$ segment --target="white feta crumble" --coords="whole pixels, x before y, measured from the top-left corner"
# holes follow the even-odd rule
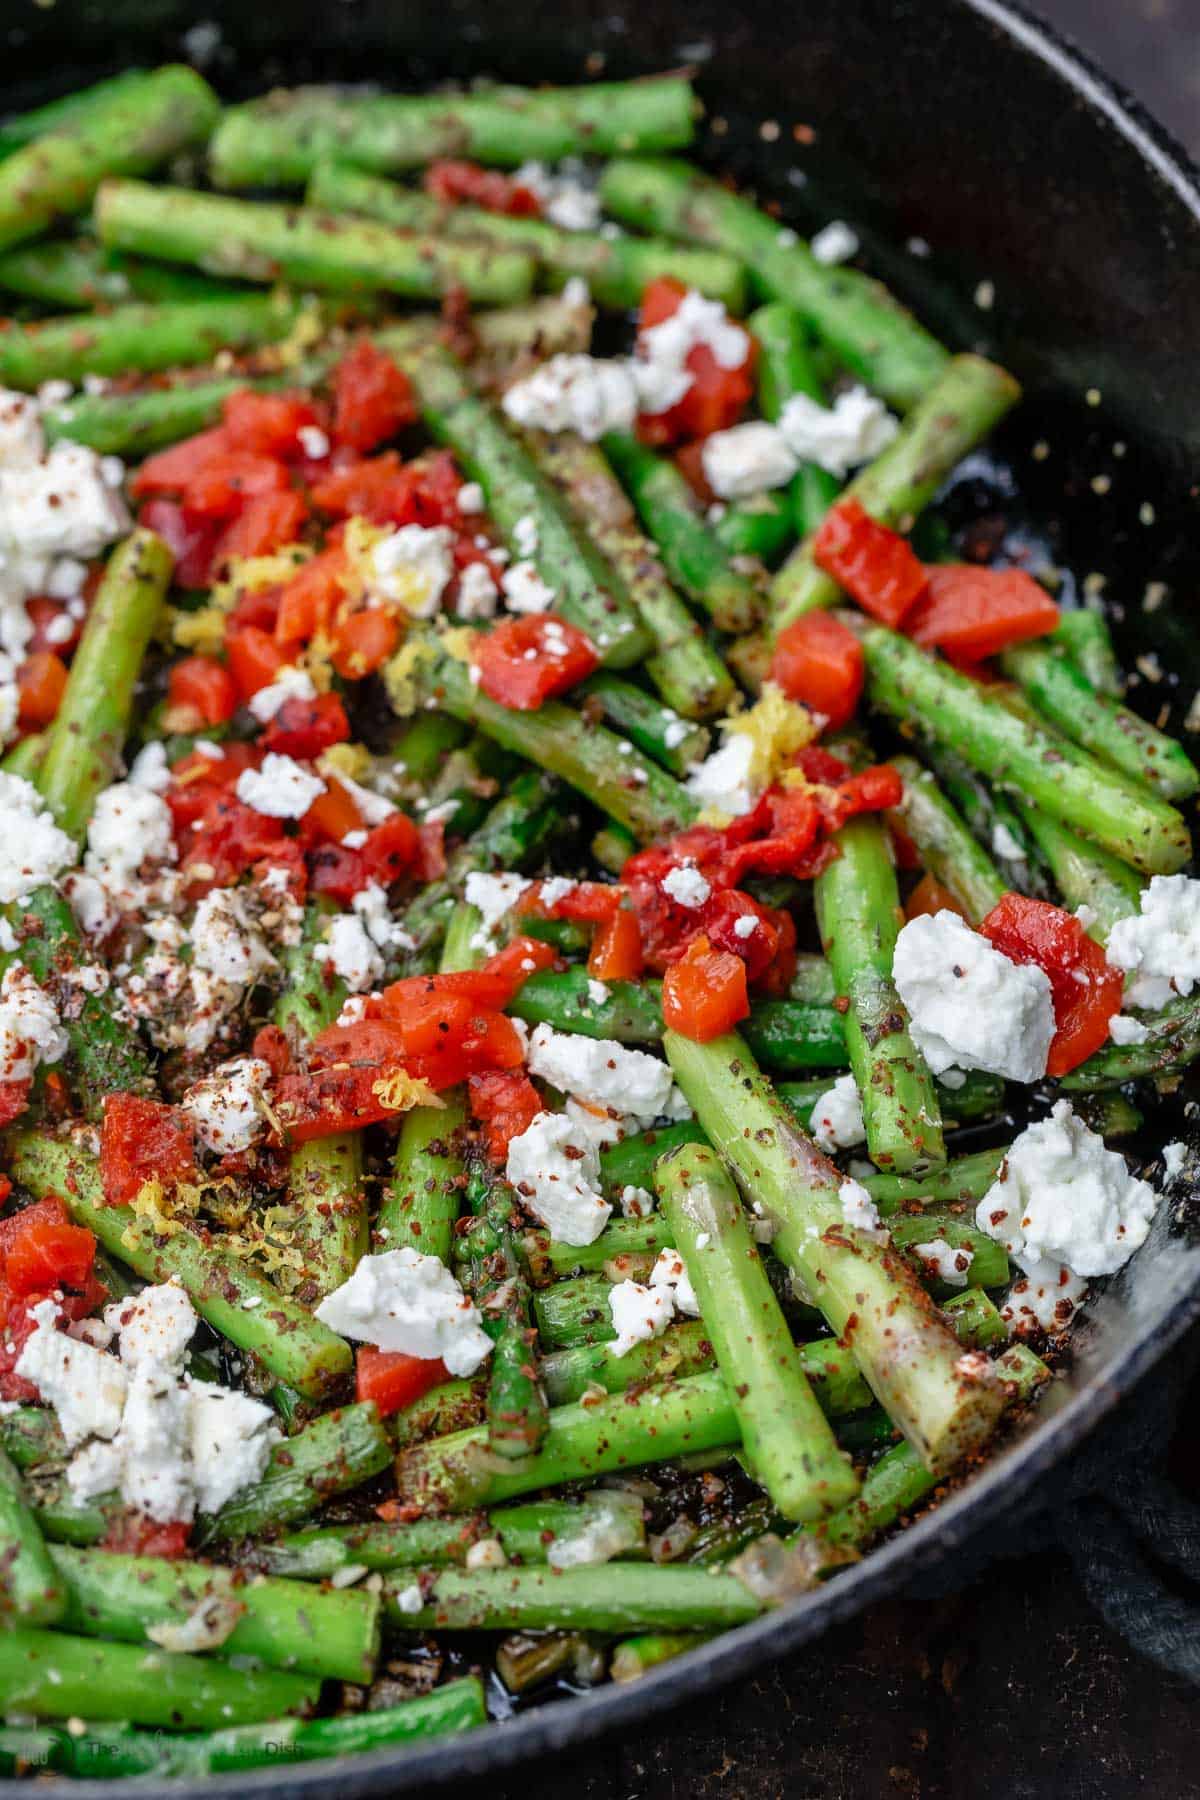
[[[576,1122],[568,1114],[539,1113],[525,1131],[509,1141],[505,1178],[517,1191],[528,1210],[545,1226],[554,1241],[580,1246],[593,1242],[603,1229],[613,1209],[599,1194],[600,1168],[597,1146],[580,1135]]]
[[[398,604],[414,617],[429,618],[437,612],[442,596],[454,575],[452,548],[454,533],[446,526],[425,527],[411,523],[398,528],[375,544],[368,557],[367,581],[371,594]]]
[[[529,559],[535,557],[539,547],[540,536],[538,522],[534,515],[526,513],[517,518],[513,525],[511,534],[514,548],[518,558]]]
[[[502,398],[502,410],[520,426],[554,433],[572,431],[592,443],[611,430],[631,430],[640,408],[639,386],[631,360],[597,358],[585,353],[558,353],[509,387]]]
[[[898,992],[911,1017],[913,1039],[936,1076],[949,1069],[980,1069],[1026,1083],[1042,1078],[1056,1027],[1049,979],[1039,967],[1013,963],[949,909],[909,921],[898,934],[893,971]]]
[[[752,936],[759,927],[760,921],[756,914],[745,914],[736,919],[733,926],[734,935],[739,938],[745,940]]]
[[[23,778],[0,771],[0,903],[23,899],[36,888],[53,881],[60,872],[75,862],[76,854],[73,840],[56,825],[33,786]]]
[[[220,1065],[211,1075],[196,1083],[185,1092],[181,1103],[194,1122],[199,1139],[209,1149],[221,1156],[245,1150],[259,1140],[266,1130],[267,1120],[259,1105],[272,1078],[271,1066],[259,1058],[240,1057]]]
[[[31,1079],[40,1064],[58,1062],[67,1051],[69,1041],[54,1003],[20,962],[7,967],[0,985],[0,1080],[15,1081]]]
[[[780,429],[765,421],[751,421],[711,434],[703,440],[701,459],[706,480],[714,493],[724,500],[741,499],[786,485],[797,472],[798,460]]]
[[[507,1566],[508,1559],[500,1539],[495,1536],[478,1540],[469,1546],[465,1560],[465,1567],[470,1570],[503,1568]]]
[[[107,787],[97,796],[87,831],[88,850],[84,861],[86,870],[114,892],[128,887],[144,864],[174,861],[175,853],[170,809],[161,794],[132,780]]]
[[[589,1003],[594,1006],[602,1005],[610,998],[610,990],[604,982],[590,977],[587,982],[587,990]]]
[[[1187,1156],[1187,1147],[1185,1143],[1177,1140],[1164,1145],[1162,1152],[1165,1179],[1169,1182],[1175,1179],[1183,1170]]]
[[[999,1309],[1011,1335],[1024,1336],[1043,1331],[1052,1336],[1060,1336],[1066,1332],[1087,1291],[1087,1282],[1059,1262],[1029,1260]]]
[[[138,1294],[110,1304],[104,1311],[104,1322],[118,1336],[120,1360],[131,1371],[150,1364],[181,1374],[187,1347],[197,1328],[198,1320],[187,1292],[175,1280],[146,1287]]]
[[[1110,1017],[1108,1024],[1110,1038],[1113,1044],[1121,1046],[1143,1043],[1150,1037],[1150,1030],[1141,1020],[1129,1015],[1117,1014]]]
[[[49,1298],[30,1309],[37,1326],[24,1343],[14,1373],[35,1385],[43,1401],[53,1408],[69,1448],[91,1437],[112,1439],[119,1430],[128,1384],[126,1372],[116,1358],[54,1328],[59,1307]]]
[[[810,1132],[818,1147],[828,1154],[866,1142],[866,1133],[860,1096],[854,1074],[848,1073],[837,1078],[833,1086],[818,1098],[811,1113]]]
[[[682,864],[672,869],[663,877],[661,885],[664,891],[681,906],[690,909],[700,908],[711,896],[711,885],[692,860],[688,859]]]
[[[672,750],[679,748],[686,740],[694,728],[691,722],[676,715],[668,718],[663,731],[663,741],[666,748]],[[665,714],[669,709],[663,708]]]
[[[748,733],[729,733],[720,747],[692,769],[685,782],[686,790],[704,807],[710,807],[732,816],[740,816],[752,810],[757,797],[751,782],[751,772],[755,754],[753,741]]]
[[[671,1322],[675,1311],[673,1291],[665,1285],[647,1286],[632,1280],[626,1280],[613,1285],[608,1295],[613,1327],[616,1334],[612,1347],[615,1357],[623,1357],[638,1343],[660,1336]]]
[[[286,665],[279,669],[271,683],[257,690],[248,701],[248,709],[259,723],[266,724],[274,718],[289,700],[311,701],[317,696],[315,686],[308,671],[294,665]]]
[[[473,872],[465,880],[464,899],[481,914],[481,924],[472,941],[473,947],[489,950],[494,947],[496,928],[528,888],[532,885],[528,878],[512,872],[485,873]]]
[[[485,498],[482,486],[477,482],[465,482],[457,493],[457,508],[460,513],[466,515],[478,514],[484,510]]]
[[[203,896],[196,907],[191,930],[194,967],[223,981],[245,986],[276,965],[263,937],[251,916],[241,890],[218,888]]]
[[[921,1260],[930,1275],[953,1287],[964,1288],[967,1284],[970,1266],[975,1254],[970,1248],[955,1248],[943,1238],[934,1238],[925,1242],[913,1244],[912,1250]]]
[[[638,349],[642,357],[652,364],[681,370],[691,349],[704,345],[709,349],[718,365],[725,369],[737,369],[745,363],[750,350],[750,336],[739,323],[732,319],[720,301],[708,299],[695,289],[689,289],[672,315],[639,333]]]
[[[158,795],[164,795],[170,785],[171,775],[167,763],[165,745],[160,741],[154,740],[145,744],[135,758],[129,770],[128,781],[130,785],[147,790]]]
[[[393,1603],[400,1612],[406,1615],[414,1615],[420,1612],[424,1605],[424,1600],[419,1582],[414,1582],[396,1592],[393,1597]]]
[[[554,606],[556,594],[541,578],[533,561],[520,561],[507,568],[501,578],[501,586],[507,608],[511,612],[519,614],[544,613]]]
[[[1023,864],[1026,860],[1025,850],[1006,823],[1002,821],[996,821],[991,832],[991,846],[993,854],[1000,859]]]
[[[543,218],[564,231],[594,232],[599,228],[601,216],[599,194],[578,177],[583,166],[569,159],[556,170],[539,161],[526,162],[516,169],[512,178],[515,184],[525,188],[537,198]]]
[[[867,1189],[854,1179],[841,1181],[837,1192],[844,1222],[849,1226],[877,1239],[883,1240],[888,1236],[875,1203]]]
[[[895,437],[900,425],[879,399],[860,386],[839,394],[829,409],[802,394],[793,395],[785,405],[779,421],[779,431],[794,456],[804,462],[812,462],[839,478],[844,478],[850,470],[880,454]]]
[[[1126,995],[1127,1003],[1146,1008],[1161,1008],[1175,993],[1186,996],[1200,979],[1200,881],[1181,874],[1169,876],[1155,875],[1142,892],[1139,914],[1118,920],[1110,932],[1106,952],[1109,963],[1125,971],[1132,979]]]
[[[190,1442],[196,1503],[201,1512],[213,1514],[243,1488],[263,1478],[272,1451],[281,1438],[271,1407],[248,1395],[216,1384],[192,1379],[186,1388],[190,1401]]]
[[[491,620],[495,615],[499,599],[499,589],[487,566],[481,562],[473,562],[460,572],[456,609],[457,615],[462,620]]]
[[[192,1518],[195,1509],[190,1440],[190,1410],[187,1393],[177,1384],[172,1375],[149,1364],[132,1371],[119,1433],[114,1443],[122,1458],[121,1494],[126,1504],[162,1523]]]
[[[362,993],[375,987],[383,977],[386,965],[360,917],[353,913],[341,913],[329,921],[324,941],[313,948],[314,960],[331,966],[336,974],[341,977],[350,993]]]
[[[352,1276],[319,1304],[315,1315],[337,1333],[386,1351],[394,1351],[424,1359],[441,1358],[453,1376],[471,1376],[491,1351],[492,1342],[482,1328],[480,1314],[440,1258],[422,1254],[406,1246],[361,1258]]]
[[[311,461],[320,461],[329,455],[331,446],[329,437],[320,427],[310,424],[299,428],[297,438],[304,456]]]
[[[659,1254],[649,1276],[651,1289],[664,1289],[671,1295],[674,1306],[677,1311],[691,1317],[700,1317],[700,1307],[683,1258],[675,1248],[665,1248]]]
[[[267,817],[300,819],[318,798],[327,789],[322,779],[289,756],[268,751],[259,769],[246,768],[238,778],[235,790],[238,800]]]
[[[1060,1099],[1053,1108],[1050,1117],[1026,1128],[1012,1144],[997,1180],[977,1206],[976,1227],[1004,1245],[1028,1274],[1031,1263],[1061,1263],[1083,1280],[1118,1271],[1147,1237],[1159,1198],[1150,1184],[1131,1175],[1121,1154],[1107,1149],[1102,1138],[1075,1115],[1069,1101]]]
[[[827,265],[835,265],[852,259],[858,252],[860,245],[859,237],[846,222],[836,219],[826,224],[810,241],[810,251],[818,262]]]
[[[619,1198],[622,1214],[625,1218],[644,1219],[648,1217],[655,1211],[655,1195],[643,1187],[633,1184],[627,1184],[621,1191]]]
[[[530,1036],[527,1064],[531,1073],[589,1106],[605,1108],[637,1118],[648,1124],[663,1113],[673,1084],[670,1066],[645,1052],[631,1049],[614,1040],[588,1038],[579,1034],[560,1032],[545,1024],[539,1024]]]

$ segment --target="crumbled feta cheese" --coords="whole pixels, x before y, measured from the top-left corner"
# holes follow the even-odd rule
[[[19,1081],[31,1079],[40,1064],[58,1062],[67,1051],[69,1042],[54,1002],[18,961],[7,968],[0,983],[0,1081]]]
[[[746,362],[751,346],[749,335],[741,325],[731,318],[720,301],[708,299],[694,289],[689,289],[672,315],[639,333],[639,352],[648,362],[682,369],[691,350],[702,345],[709,349],[718,365],[725,369],[738,369]]]
[[[172,861],[175,855],[170,809],[161,794],[132,780],[107,787],[98,794],[88,826],[88,848],[84,867],[112,891],[127,888],[144,864]]]
[[[496,1537],[479,1539],[468,1547],[465,1560],[465,1567],[469,1570],[504,1568],[508,1565],[508,1559],[500,1539]]]
[[[1150,1184],[1131,1175],[1125,1161],[1075,1115],[1068,1100],[1057,1101],[1049,1118],[1024,1129],[1010,1149],[997,1179],[976,1209],[977,1228],[1002,1243],[1028,1273],[1030,1262],[1061,1262],[1082,1279],[1112,1273],[1121,1267],[1147,1237],[1159,1198]]]
[[[194,1121],[198,1137],[205,1146],[220,1156],[245,1150],[258,1141],[266,1130],[267,1122],[259,1104],[272,1078],[271,1066],[259,1058],[241,1057],[220,1065],[211,1075],[196,1083],[185,1092],[181,1103]]]
[[[1113,1044],[1121,1046],[1143,1043],[1150,1037],[1149,1028],[1140,1020],[1130,1015],[1118,1014],[1112,1016],[1109,1021],[1109,1035]]]
[[[902,928],[897,941],[893,969],[897,989],[911,1016],[913,1038],[935,1075],[951,1068],[984,1070],[1027,1083],[1043,1077],[1055,1022],[1049,977],[1037,966],[1015,964],[949,910],[913,919]]]
[[[883,403],[860,386],[838,395],[831,408],[825,408],[802,393],[791,396],[780,415],[779,430],[789,449],[800,461],[814,463],[841,479],[853,468],[878,456],[894,438],[900,426]]]
[[[1066,1332],[1087,1291],[1087,1282],[1057,1262],[1030,1260],[1014,1283],[999,1311],[1011,1335],[1024,1336],[1043,1331],[1052,1336],[1061,1336]]]
[[[527,1056],[530,1072],[587,1105],[605,1108],[636,1117],[648,1124],[664,1112],[673,1083],[670,1066],[647,1053],[627,1047],[614,1040],[593,1038],[557,1031],[542,1023],[531,1034]]]
[[[457,497],[457,508],[461,514],[467,515],[481,513],[484,509],[485,499],[482,487],[478,482],[465,482],[459,490]]]
[[[327,926],[325,940],[313,949],[314,960],[331,965],[351,993],[361,993],[375,987],[384,975],[385,963],[369,934],[361,918],[353,914],[342,913],[334,917]]]
[[[158,739],[145,744],[135,758],[128,775],[129,784],[162,796],[170,786],[171,776],[167,763],[165,745]]]
[[[213,890],[201,898],[196,908],[192,926],[193,961],[195,967],[224,981],[243,986],[250,984],[257,976],[275,967],[275,961],[248,911],[242,890],[230,888]]]
[[[161,1522],[190,1519],[194,1511],[190,1433],[190,1408],[187,1394],[168,1374],[152,1366],[140,1366],[131,1376],[120,1429],[115,1443],[122,1456],[121,1494],[126,1504]]]
[[[1162,1152],[1165,1179],[1169,1182],[1175,1179],[1183,1170],[1187,1156],[1187,1145],[1181,1141],[1175,1141],[1164,1145]]]
[[[393,1594],[393,1603],[399,1612],[406,1615],[415,1615],[422,1610],[424,1603],[421,1587],[418,1582],[413,1582]]]
[[[0,466],[17,465],[39,460],[44,452],[44,438],[38,401],[32,396],[0,388]]]
[[[466,902],[477,909],[481,916],[481,924],[473,940],[473,947],[489,950],[494,946],[496,928],[531,884],[527,878],[511,872],[489,873],[473,872],[467,876],[464,893]]]
[[[269,751],[259,769],[246,768],[238,778],[235,791],[238,799],[264,816],[300,819],[327,788],[323,780],[289,756]]]
[[[991,846],[993,854],[1000,859],[1023,864],[1026,860],[1025,850],[1006,823],[998,820],[993,826],[991,837]]]
[[[640,408],[639,386],[631,361],[596,358],[584,353],[559,353],[507,388],[502,401],[503,411],[520,426],[554,433],[572,431],[588,441],[595,441],[611,430],[631,430]]]
[[[587,989],[589,1003],[593,1006],[603,1005],[610,998],[610,989],[605,983],[594,978],[588,978]]]
[[[700,1317],[700,1307],[682,1256],[674,1248],[665,1248],[659,1253],[650,1275],[650,1285],[652,1289],[664,1289],[670,1293],[676,1310],[691,1317]]]
[[[759,927],[760,921],[757,914],[745,914],[736,919],[733,926],[734,935],[740,939],[745,940],[752,936]]]
[[[685,741],[694,728],[691,722],[677,716],[672,716],[667,719],[663,732],[663,741],[666,748],[672,750],[679,748]],[[668,710],[664,708],[664,713]]]
[[[460,573],[456,610],[458,618],[465,620],[488,620],[494,617],[499,599],[499,590],[486,564],[482,562],[472,562]]]
[[[703,906],[711,894],[711,885],[689,858],[683,864],[671,869],[662,879],[662,889],[684,908],[693,909]]]
[[[281,1437],[271,1407],[246,1394],[209,1382],[190,1380],[187,1390],[190,1397],[190,1442],[197,1506],[202,1513],[215,1513],[241,1489],[263,1478],[272,1450]]]
[[[970,1248],[956,1248],[948,1243],[945,1238],[938,1237],[912,1246],[914,1252],[925,1266],[928,1274],[953,1287],[962,1288],[967,1285],[970,1266],[975,1254]]]
[[[94,557],[129,529],[129,516],[119,496],[105,479],[101,460],[92,450],[68,440],[59,440],[41,460],[0,464],[0,538],[19,547],[23,559],[68,556],[85,559]]]
[[[535,557],[539,547],[540,533],[537,519],[531,514],[523,514],[514,521],[511,534],[514,548],[519,558],[528,559]]]
[[[543,217],[561,230],[595,232],[600,224],[600,201],[598,193],[583,182],[573,170],[582,166],[571,159],[557,170],[551,170],[543,163],[536,161],[526,162],[517,168],[512,178],[516,185],[525,188],[537,198]]]
[[[667,1286],[647,1286],[632,1280],[626,1280],[613,1285],[609,1294],[612,1323],[617,1336],[611,1347],[615,1356],[622,1357],[637,1344],[661,1335],[674,1317],[673,1291]]]
[[[851,259],[859,252],[859,237],[845,221],[834,219],[823,227],[812,239],[809,246],[812,254],[818,262],[827,265],[836,265]]]
[[[446,526],[427,527],[413,524],[403,526],[381,539],[373,548],[369,557],[368,585],[372,593],[400,605],[412,616],[426,619],[436,613],[443,594],[454,574],[452,549],[454,533]]]
[[[407,1247],[361,1258],[352,1276],[319,1304],[315,1315],[337,1333],[378,1348],[426,1359],[441,1358],[452,1375],[471,1376],[491,1351],[492,1343],[482,1328],[479,1313],[439,1257],[424,1255]]]
[[[863,1143],[866,1139],[861,1099],[854,1075],[849,1073],[839,1077],[831,1088],[818,1098],[812,1110],[810,1129],[813,1139],[822,1150],[830,1153]]]
[[[62,870],[76,861],[74,841],[57,826],[32,784],[20,777],[0,771],[0,902],[24,899],[36,888],[51,882]]]
[[[625,1218],[642,1219],[649,1217],[655,1209],[655,1197],[651,1192],[640,1186],[629,1184],[622,1188],[619,1198],[622,1214]]]
[[[849,1226],[878,1239],[886,1238],[888,1234],[882,1223],[877,1207],[869,1192],[857,1180],[849,1179],[841,1183],[838,1190],[838,1197],[844,1221]]]
[[[553,1240],[577,1246],[593,1243],[603,1229],[613,1209],[599,1194],[600,1172],[598,1151],[595,1144],[581,1138],[577,1123],[569,1114],[539,1113],[524,1132],[510,1140],[505,1175],[528,1209],[546,1228]]]
[[[752,740],[747,734],[728,734],[721,746],[691,770],[685,782],[686,790],[704,807],[710,807],[733,816],[740,816],[752,810],[757,798],[750,779],[756,751]]]
[[[329,436],[316,425],[306,425],[299,428],[297,435],[301,450],[306,458],[312,461],[320,461],[329,455],[331,446]]]
[[[703,440],[702,463],[705,476],[712,491],[723,499],[741,499],[786,485],[797,472],[798,462],[780,428],[765,421],[751,421],[711,434]]]
[[[1125,971],[1133,979],[1127,993],[1127,1003],[1148,1008],[1161,1007],[1175,993],[1186,996],[1200,979],[1200,881],[1181,874],[1169,876],[1155,875],[1142,893],[1139,914],[1118,920],[1110,932],[1106,952],[1109,963]]]
[[[412,937],[399,922],[393,918],[386,891],[379,883],[372,881],[354,895],[352,903],[354,914],[360,919],[370,941],[382,951],[394,948],[412,948]]]
[[[150,1364],[181,1374],[187,1347],[197,1328],[198,1320],[187,1292],[175,1280],[144,1288],[141,1293],[111,1304],[105,1309],[104,1322],[119,1337],[119,1354],[124,1365],[131,1371]]]
[[[54,1409],[67,1444],[71,1447],[90,1437],[113,1438],[119,1430],[128,1384],[126,1372],[117,1359],[54,1328],[59,1309],[53,1300],[43,1300],[31,1309],[37,1326],[24,1343],[14,1373],[35,1385],[43,1401]]]
[[[247,702],[249,710],[259,723],[265,724],[274,719],[284,705],[291,699],[306,701],[315,699],[316,691],[312,678],[306,670],[294,665],[286,665],[277,671],[271,683],[257,690]]]
[[[72,1496],[81,1506],[118,1491],[120,1487],[123,1461],[121,1451],[116,1445],[93,1437],[69,1462],[66,1469],[67,1486]]]
[[[501,586],[508,611],[520,614],[543,613],[555,606],[556,594],[541,578],[534,564],[528,560],[512,564],[501,577]]]

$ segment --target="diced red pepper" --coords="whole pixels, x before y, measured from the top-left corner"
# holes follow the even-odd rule
[[[276,459],[230,449],[225,455],[207,462],[188,482],[182,492],[181,503],[185,520],[192,525],[227,521],[236,517],[250,501],[261,496],[286,492],[290,485],[287,468]]]
[[[130,1204],[148,1181],[159,1181],[166,1191],[195,1176],[194,1130],[192,1120],[182,1108],[126,1091],[105,1095],[100,1148],[100,1177],[107,1205]]]
[[[684,956],[668,968],[663,979],[663,1015],[666,1026],[695,1041],[707,1042],[729,1031],[749,1013],[746,965],[738,956],[713,948],[702,934],[692,940]]]
[[[332,691],[308,699],[295,697],[286,700],[268,724],[262,736],[263,749],[303,760],[312,760],[334,745],[349,740],[350,726],[342,700]]]
[[[549,890],[553,898],[548,900],[544,897],[545,885],[539,881],[523,891],[516,902],[516,909],[519,914],[589,923],[602,924],[609,920],[622,904],[625,891],[618,885],[603,882],[582,880],[573,882],[563,891]]]
[[[178,495],[203,471],[226,456],[232,447],[225,427],[219,426],[192,436],[149,457],[140,466],[130,480],[130,492],[135,499],[166,495]]]
[[[33,629],[28,648],[28,654],[51,650],[65,658],[69,656],[77,644],[82,631],[82,619],[75,619],[64,603],[45,595],[34,595],[25,602],[25,609]]]
[[[1102,947],[1089,937],[1075,915],[1050,904],[1014,892],[1006,894],[979,925],[980,933],[1012,961],[1041,967],[1050,980],[1057,1027],[1047,1061],[1047,1074],[1058,1078],[1080,1064],[1107,1040],[1110,1018],[1121,1009],[1124,974],[1108,964]]]
[[[746,966],[748,984],[773,992],[786,992],[795,968],[796,930],[791,916],[785,911],[767,907],[739,889],[732,888],[713,895],[701,911],[702,928],[712,947],[738,956]],[[747,918],[754,920],[753,929],[746,929]]]
[[[750,334],[744,331],[746,350],[745,359],[735,367],[723,367],[707,344],[697,344],[686,354],[685,365],[692,383],[677,404],[660,413],[640,415],[638,431],[646,443],[665,445],[706,436],[735,424],[754,394],[753,375],[757,346]],[[639,319],[639,334],[675,315],[688,291],[684,283],[670,277],[659,277],[644,290]]]
[[[234,630],[227,630],[226,645],[229,672],[242,701],[247,701],[257,692],[273,682],[280,669],[288,665],[290,659],[285,649],[280,646],[272,635],[257,626],[244,626]]]
[[[593,938],[587,964],[588,974],[601,981],[637,980],[642,973],[644,962],[640,928],[636,913],[628,908],[618,907],[597,929]]]
[[[890,627],[898,628],[926,591],[929,574],[903,537],[873,519],[856,499],[846,498],[833,507],[826,516],[813,542],[813,559],[871,615]]]
[[[259,1028],[252,1041],[251,1054],[255,1059],[266,1061],[275,1080],[293,1071],[293,1059],[291,1046],[286,1033],[277,1025],[269,1024]]]
[[[320,425],[317,411],[308,397],[298,393],[264,393],[248,389],[235,393],[226,400],[223,407],[224,428],[231,447],[255,455],[287,459],[299,457],[303,452],[298,433],[303,429]]]
[[[65,663],[56,652],[48,650],[34,652],[26,657],[18,669],[19,723],[24,730],[37,730],[51,723],[57,715],[67,683],[68,671]]]
[[[9,1125],[26,1110],[32,1086],[32,1078],[17,1078],[13,1079],[0,1080],[0,1127]]]
[[[418,412],[408,379],[391,357],[364,339],[339,364],[333,379],[333,441],[361,453],[368,452],[415,421]]]
[[[331,659],[335,670],[344,680],[360,680],[377,670],[394,654],[400,638],[400,623],[394,613],[381,607],[365,607],[339,618],[332,628]]]
[[[861,644],[846,624],[832,614],[818,610],[799,617],[778,634],[772,656],[770,676],[790,699],[801,702],[824,716],[830,729],[838,730],[852,718],[858,706],[864,684],[864,659]]]
[[[1032,576],[1020,569],[991,569],[964,564],[927,567],[928,590],[905,618],[905,628],[920,645],[939,648],[955,663],[976,662],[995,655],[1009,645],[1045,635],[1056,627],[1060,616],[1059,608]]]
[[[303,497],[297,490],[264,493],[250,500],[220,535],[212,555],[212,568],[218,572],[225,569],[236,559],[266,556],[297,540],[308,516],[308,508]]]
[[[472,1116],[486,1127],[488,1155],[494,1163],[503,1164],[506,1160],[510,1141],[524,1132],[545,1108],[542,1100],[532,1083],[522,1070],[490,1071],[473,1074],[468,1081],[468,1099]]]
[[[545,701],[574,687],[599,665],[599,656],[586,634],[551,612],[503,619],[488,632],[477,636],[472,647],[472,661],[479,674],[481,691],[501,705],[516,710],[537,710]]]
[[[233,716],[238,704],[237,693],[232,677],[224,664],[211,657],[194,655],[183,659],[172,667],[168,680],[167,707],[174,730],[195,731],[225,723]]]
[[[511,216],[538,217],[542,211],[536,192],[513,177],[466,160],[438,159],[431,162],[424,174],[423,185],[426,192],[443,203],[453,205],[466,202],[490,211]]]
[[[139,1512],[129,1510],[113,1521],[101,1542],[101,1549],[126,1555],[155,1557],[167,1560],[179,1559],[186,1554],[191,1527],[186,1521],[158,1522]]]
[[[931,874],[926,872],[909,895],[904,905],[905,916],[908,921],[923,915],[932,915],[945,910],[955,912],[970,925],[971,921],[962,905],[950,891]]]
[[[382,1418],[390,1416],[419,1399],[428,1391],[449,1379],[449,1373],[442,1359],[421,1359],[403,1353],[382,1351],[363,1344],[356,1353],[356,1399],[360,1402],[374,1401]]]
[[[152,498],[141,507],[139,517],[141,524],[159,535],[167,544],[175,559],[174,578],[176,585],[184,589],[195,590],[209,587],[213,556],[220,534],[220,524],[192,524],[186,520],[178,501],[166,498]]]
[[[300,836],[305,848],[327,843],[339,843],[350,833],[365,829],[363,817],[357,802],[349,790],[335,778],[327,776],[325,790],[317,798],[300,821]]]
[[[343,1063],[308,1072],[284,1075],[273,1087],[272,1103],[289,1142],[298,1143],[364,1128],[396,1115],[378,1093],[390,1069],[373,1061],[361,1067]]]

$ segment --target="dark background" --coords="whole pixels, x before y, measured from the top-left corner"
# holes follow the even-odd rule
[[[889,1602],[737,1687],[696,1702],[621,1740],[594,1745],[486,1787],[493,1800],[708,1800],[1044,1800],[1120,1800],[1140,1795],[1169,1800],[1200,1796],[1200,1693],[1135,1656],[1090,1608],[1064,1555],[1044,1552],[1005,1560],[949,1598]],[[1031,0],[1038,10],[1135,95],[1200,158],[1200,0]],[[1200,1459],[1196,1445],[1200,1390],[1195,1384],[1183,1407],[1172,1463],[1187,1488],[1200,1499]]]

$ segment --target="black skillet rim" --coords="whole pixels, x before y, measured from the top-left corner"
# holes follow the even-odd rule
[[[1200,1318],[1200,1266],[1190,1285],[1115,1363],[1033,1432],[1027,1444],[991,1467],[821,1591],[793,1607],[731,1631],[623,1688],[610,1684],[572,1700],[556,1701],[427,1748],[386,1750],[311,1764],[282,1763],[272,1768],[170,1782],[171,1800],[241,1800],[242,1796],[314,1797],[338,1793],[339,1800],[443,1786],[512,1768],[524,1760],[582,1745],[618,1727],[642,1723],[756,1669],[766,1656],[782,1656],[903,1586],[914,1571],[956,1550],[984,1524],[1011,1512],[1049,1470],[1069,1454]],[[1009,0],[955,0],[957,4],[1005,33],[1029,55],[1047,65],[1090,111],[1100,113],[1192,213],[1200,234],[1200,168],[1134,97],[1054,28]],[[78,1795],[80,1800],[116,1800],[121,1793],[154,1791],[156,1776],[111,1780],[51,1781],[54,1791]],[[30,1792],[24,1780],[0,1780],[0,1793]]]

